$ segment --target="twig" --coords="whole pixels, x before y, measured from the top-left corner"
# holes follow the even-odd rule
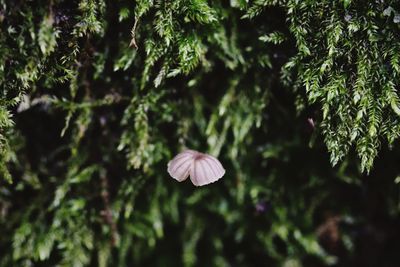
[[[134,47],[137,51],[138,48],[135,37],[136,35],[136,30],[139,19],[136,19],[135,17],[135,21],[131,31],[131,36],[132,38],[130,43],[130,47]]]
[[[102,192],[101,191],[101,196],[103,200],[104,208],[105,209],[101,211],[101,215],[103,216],[105,222],[110,226],[111,232],[111,244],[112,246],[116,246],[117,241],[118,237],[117,225],[113,219],[113,214],[110,205],[108,186],[108,182],[107,178],[105,174],[101,174],[100,176]]]

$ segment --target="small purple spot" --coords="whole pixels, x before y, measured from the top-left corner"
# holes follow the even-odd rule
[[[263,200],[262,200],[258,202],[255,206],[256,213],[258,213],[258,214],[267,212],[270,208],[270,203]]]
[[[103,128],[106,124],[107,122],[107,121],[105,117],[103,116],[101,116],[99,120],[100,120],[100,123]]]
[[[260,213],[264,212],[266,209],[265,204],[263,203],[257,203],[255,207],[257,212]]]

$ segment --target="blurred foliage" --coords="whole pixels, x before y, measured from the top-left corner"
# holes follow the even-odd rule
[[[3,178],[0,182],[0,266],[347,266],[394,266],[398,263],[400,208],[398,149],[395,145],[400,132],[399,65],[400,4],[396,1],[326,0],[257,0],[249,3],[243,0],[219,1],[191,0],[159,1],[49,0],[21,1],[0,0],[0,173]],[[227,171],[223,180],[203,188],[195,188],[188,181],[178,185],[166,172],[167,161],[185,147],[211,153],[221,160]]]

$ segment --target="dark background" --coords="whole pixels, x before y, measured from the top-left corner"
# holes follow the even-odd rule
[[[362,7],[361,1],[355,1],[345,8],[342,1],[330,6],[328,2],[304,1],[305,8],[284,0],[278,5],[229,1],[155,1],[154,6],[145,1],[1,1],[1,37],[2,87],[1,106],[12,114],[13,126],[1,126],[6,146],[1,147],[13,183],[0,180],[0,266],[333,266],[399,266],[400,208],[398,140],[390,146],[379,136],[379,153],[370,172],[362,171],[354,143],[335,167],[330,162],[331,151],[327,150],[323,123],[322,110],[323,100],[313,103],[307,100],[304,84],[297,78],[319,55],[303,58],[289,74],[282,66],[299,54],[299,44],[290,15],[309,12],[319,18],[329,11],[339,15],[356,14],[362,20],[368,20],[367,11],[385,9],[390,3],[378,3]],[[227,170],[224,178],[216,183],[200,188],[194,187],[189,180],[178,184],[166,171],[167,162],[185,147],[216,155]],[[265,42],[259,37],[277,31],[284,40]],[[138,17],[135,40],[139,48],[130,47],[132,26]],[[354,75],[352,66],[344,64],[341,71]],[[316,29],[310,29],[310,36],[317,35]],[[398,26],[389,24],[398,35]],[[23,75],[29,76],[25,87]],[[322,43],[316,50],[326,48]],[[392,117],[384,112],[384,119]]]

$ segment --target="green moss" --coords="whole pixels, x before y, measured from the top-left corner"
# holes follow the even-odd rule
[[[0,266],[124,266],[128,265],[149,266],[253,266],[256,259],[271,265],[293,264],[311,266],[350,264],[361,248],[357,244],[360,237],[345,229],[340,236],[342,255],[320,242],[322,225],[332,219],[365,231],[371,217],[361,209],[368,199],[381,209],[388,223],[394,221],[399,211],[393,181],[398,174],[395,161],[396,143],[400,133],[399,66],[399,4],[395,1],[293,1],[223,1],[187,0],[165,1],[44,0],[35,2],[0,0],[0,204]],[[225,178],[218,183],[204,189],[194,189],[188,184],[178,184],[168,177],[166,167],[168,160],[186,146],[219,156],[227,170]],[[392,255],[388,252],[384,255],[390,261]],[[383,202],[376,200],[384,193]]]

